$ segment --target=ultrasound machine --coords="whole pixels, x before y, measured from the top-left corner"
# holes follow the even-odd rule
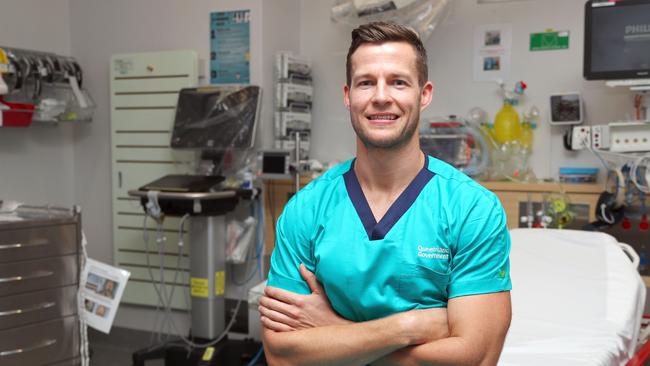
[[[226,214],[234,211],[241,201],[258,199],[258,191],[248,182],[236,186],[226,185],[225,171],[242,156],[249,156],[253,147],[261,102],[261,88],[257,86],[207,86],[180,90],[170,146],[176,149],[194,149],[200,157],[199,175],[166,175],[137,189],[129,191],[129,195],[139,198],[146,213],[155,219],[170,216],[189,218],[191,299],[191,335],[174,342],[169,342],[135,352],[133,356],[133,366],[144,366],[146,360],[164,358],[166,366],[187,365],[256,365],[265,362],[259,356],[262,352],[260,343],[252,340],[228,340],[227,333],[232,322],[226,325],[225,289],[226,251]]]

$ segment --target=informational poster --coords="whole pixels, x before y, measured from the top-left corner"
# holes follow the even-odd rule
[[[250,10],[237,10],[239,11],[215,12],[210,14],[210,41],[211,45],[210,76],[211,84],[250,84]]]
[[[494,81],[500,79],[507,80],[510,74],[511,60],[512,26],[509,24],[494,24],[490,25],[483,25],[476,27],[474,38],[474,59],[473,64],[475,81]]]
[[[109,333],[127,281],[130,276],[130,272],[90,259],[88,259],[82,273],[80,296],[84,308],[83,315],[87,325],[105,333]]]

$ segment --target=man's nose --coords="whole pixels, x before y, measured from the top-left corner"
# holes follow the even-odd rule
[[[387,84],[384,82],[379,82],[376,86],[373,96],[372,101],[373,103],[382,104],[388,103],[390,100],[390,91]]]

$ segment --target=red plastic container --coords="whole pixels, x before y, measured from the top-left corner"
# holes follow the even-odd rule
[[[14,103],[5,101],[0,97],[0,108],[1,112],[0,121],[0,127],[27,127],[31,125],[34,112],[34,105],[26,103]]]

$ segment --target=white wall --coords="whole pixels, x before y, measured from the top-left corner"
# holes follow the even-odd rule
[[[49,204],[69,206],[75,202],[74,195],[75,186],[74,167],[73,126],[63,124],[59,126],[33,126],[29,128],[0,128],[0,200],[17,200],[21,202],[38,205]],[[0,12],[0,46],[37,50],[66,55],[70,55],[70,21],[68,0],[4,0]]]
[[[532,162],[537,177],[557,177],[558,166],[600,166],[596,159],[587,152],[565,152],[560,141],[564,128],[550,127],[546,122],[548,94],[555,92],[582,91],[585,99],[589,125],[624,119],[631,106],[631,93],[624,89],[613,89],[605,87],[603,82],[585,82],[582,77],[584,0],[533,0],[479,5],[476,0],[453,0],[452,13],[446,22],[437,28],[432,36],[425,44],[429,57],[429,74],[436,87],[433,103],[423,114],[423,118],[453,114],[463,116],[474,106],[483,107],[493,119],[501,104],[495,83],[473,82],[472,64],[474,27],[483,24],[511,23],[513,31],[511,79],[506,82],[511,89],[517,80],[524,80],[529,86],[526,101],[520,110],[526,110],[534,103],[544,112],[543,120],[535,134]],[[334,158],[342,160],[353,156],[355,149],[353,131],[349,123],[349,116],[342,102],[342,87],[345,80],[345,58],[350,41],[351,26],[333,23],[328,16],[332,1],[301,0],[301,51],[314,60],[315,85],[312,154],[316,159],[329,160]],[[529,52],[529,33],[543,31],[548,28],[570,31],[570,46],[568,50]]]
[[[89,241],[89,253],[93,258],[110,263],[113,257],[111,215],[110,104],[109,93],[109,59],[112,54],[181,49],[191,49],[197,51],[200,58],[206,60],[205,76],[209,76],[209,12],[247,9],[251,9],[251,83],[264,86],[263,112],[257,146],[270,146],[272,142],[273,58],[276,51],[283,49],[298,50],[298,5],[296,0],[273,0],[272,6],[266,6],[262,0],[193,1],[189,3],[172,0],[116,0],[112,1],[92,0],[70,0],[71,32],[72,52],[86,72],[86,84],[98,106],[93,123],[75,130],[75,179],[82,183],[77,186],[75,198],[84,208],[84,225]],[[124,305],[117,314],[116,325],[149,330],[154,323],[153,310]],[[187,317],[179,317],[180,329],[187,329]],[[206,79],[200,83],[210,82]]]

